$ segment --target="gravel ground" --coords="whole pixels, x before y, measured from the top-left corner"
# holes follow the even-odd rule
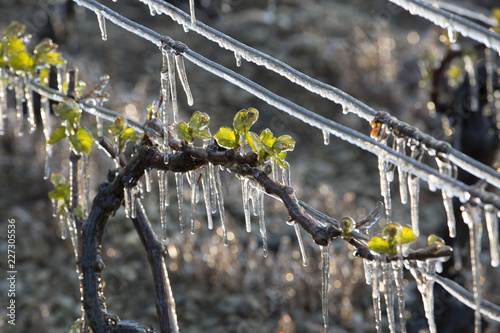
[[[383,1],[289,1],[279,1],[275,12],[267,10],[267,1],[215,1],[211,10],[197,11],[198,19],[322,81],[338,87],[376,109],[384,110],[438,137],[442,137],[439,121],[429,117],[425,108],[426,92],[419,87],[420,75],[418,61],[425,52],[443,53],[438,41],[439,29]],[[182,332],[322,332],[320,250],[305,236],[309,265],[303,268],[293,229],[283,223],[287,216],[283,207],[269,199],[265,203],[271,253],[263,258],[256,217],[251,234],[245,233],[239,182],[229,175],[223,175],[230,232],[234,238],[228,247],[223,246],[217,217],[215,231],[207,230],[203,208],[200,203],[195,235],[179,232],[174,189],[170,191],[172,204],[169,210],[169,270]],[[0,319],[0,332],[67,332],[80,313],[78,283],[70,241],[60,239],[47,194],[51,187],[43,178],[44,149],[41,134],[38,130],[34,135],[17,139],[9,132],[0,141],[0,227],[6,231],[6,219],[16,219],[16,260],[18,273],[16,283],[17,320],[15,328]],[[358,219],[363,217],[381,200],[376,157],[335,138],[325,147],[321,133],[287,116],[240,90],[186,63],[187,72],[195,100],[194,107],[188,107],[181,90],[179,94],[182,120],[196,110],[209,112],[214,126],[229,125],[236,110],[253,106],[262,113],[257,129],[268,127],[277,135],[290,134],[297,142],[296,150],[289,154],[294,184],[299,198],[335,218],[348,215]],[[71,5],[68,18],[55,35],[68,61],[81,69],[80,77],[91,85],[105,72],[111,75],[108,107],[144,121],[146,107],[159,91],[160,53],[156,47],[108,23],[108,41],[102,42],[94,13]],[[109,310],[122,318],[153,326],[158,330],[152,281],[147,265],[147,259],[132,225],[120,210],[108,223],[103,242],[105,290]],[[365,133],[370,131],[369,124],[352,115],[343,116],[339,106],[307,93],[278,76],[244,61],[238,69],[233,55],[174,24],[166,17],[149,17],[147,8],[132,0],[105,3],[128,17],[174,39],[185,42],[190,48],[242,74],[301,105]],[[352,258],[352,249],[337,240],[332,247],[330,302],[330,332],[374,332],[370,289],[365,284],[362,261]],[[48,17],[58,26],[51,2],[5,1],[0,14],[0,31],[13,19],[25,23],[34,35]],[[423,191],[421,202],[422,234],[431,234],[444,217],[440,194]],[[91,158],[93,194],[111,165],[98,151]],[[150,219],[159,231],[159,212],[155,186],[144,202]],[[396,194],[394,218],[404,224],[410,223],[409,207],[399,205]],[[54,155],[53,170],[65,172],[67,149],[60,149]],[[3,295],[7,287],[7,280],[1,279],[0,288]],[[232,4],[231,12],[226,12],[223,3]],[[3,254],[6,244],[3,236],[0,240]],[[190,191],[185,191],[187,204]],[[416,298],[409,294],[409,303]]]

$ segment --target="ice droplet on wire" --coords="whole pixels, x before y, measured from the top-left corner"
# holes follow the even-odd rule
[[[475,308],[475,319],[474,332],[477,333],[481,332],[481,316],[479,309],[481,302],[481,286],[480,282],[481,276],[481,265],[480,261],[481,249],[481,243],[482,225],[479,213],[479,209],[471,204],[467,204],[461,207],[464,221],[469,226],[469,234],[470,238],[469,242],[470,246],[471,263],[471,267],[473,279],[473,289]]]
[[[485,219],[489,238],[490,248],[491,265],[494,267],[499,267],[499,255],[498,232],[498,211],[494,207],[494,206],[490,204],[485,204],[484,209]]]
[[[96,11],[98,22],[101,33],[102,40],[105,41],[107,40],[107,35],[105,18],[100,12]]]
[[[324,130],[321,132],[323,133],[323,137],[324,143],[325,145],[329,145],[330,141],[330,133],[328,131]]]
[[[234,54],[236,61],[236,65],[237,67],[241,67],[242,61],[242,57],[240,53],[236,52]]]
[[[328,331],[329,323],[328,299],[329,283],[330,259],[329,244],[325,246],[320,246],[321,250],[322,268],[322,312],[324,324],[324,329],[325,333]]]
[[[187,99],[187,103],[190,107],[194,104],[194,100],[190,89],[184,63],[184,59],[182,55],[180,54],[176,54],[175,57],[176,66],[182,86],[186,94]]]

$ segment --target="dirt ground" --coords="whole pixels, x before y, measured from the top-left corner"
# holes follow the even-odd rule
[[[384,0],[370,1],[276,1],[276,9],[269,9],[267,1],[200,1],[197,11],[198,19],[231,36],[284,62],[308,75],[339,88],[377,110],[384,110],[438,138],[447,139],[442,133],[439,119],[430,117],[426,107],[428,94],[421,82],[419,63],[426,54],[442,56],[444,47],[439,41],[440,29],[418,17],[414,17]],[[303,267],[294,230],[284,223],[288,215],[283,207],[271,199],[266,199],[266,218],[271,252],[267,258],[263,258],[256,216],[250,235],[245,232],[239,180],[224,173],[225,201],[232,239],[228,247],[223,246],[217,213],[213,232],[207,229],[203,199],[197,207],[196,235],[179,232],[174,177],[170,177],[169,238],[169,269],[181,332],[322,332],[320,251],[303,232],[310,265]],[[43,179],[45,151],[41,130],[30,136],[16,137],[9,128],[0,141],[0,234],[4,236],[8,219],[16,220],[16,327],[9,326],[4,319],[5,307],[2,300],[0,332],[67,332],[80,314],[78,277],[75,273],[73,251],[69,239],[61,240],[58,221],[52,217],[52,208],[47,195],[52,185]],[[299,198],[336,219],[346,215],[360,220],[381,200],[376,156],[333,137],[329,145],[324,145],[321,132],[285,115],[249,94],[186,62],[186,68],[195,103],[189,108],[179,84],[178,91],[182,121],[198,109],[212,116],[212,129],[231,124],[233,116],[241,108],[256,107],[261,114],[256,130],[268,127],[277,135],[290,134],[298,143],[288,158],[292,166],[292,182]],[[105,72],[111,76],[109,87],[110,99],[105,106],[141,121],[145,120],[146,108],[159,93],[161,54],[157,47],[107,22],[108,40],[102,42],[95,14],[74,4],[53,5],[59,1],[3,0],[0,5],[0,31],[14,19],[26,25],[35,42],[43,36],[54,37],[68,62],[80,68],[80,78],[92,86]],[[143,249],[132,225],[121,209],[108,223],[103,242],[105,291],[109,311],[122,318],[153,326],[158,332],[153,284]],[[340,106],[307,92],[275,74],[244,61],[237,67],[234,55],[173,23],[167,16],[150,16],[148,7],[136,1],[102,2],[129,18],[158,32],[183,42],[191,49],[246,76],[269,89],[315,112],[367,134],[371,128],[366,122],[351,114],[343,115]],[[332,245],[329,332],[375,332],[370,287],[365,284],[362,260],[353,258],[353,250],[340,240]],[[431,193],[423,186],[421,201],[421,234],[431,234],[444,220],[445,214],[440,193]],[[98,149],[91,154],[92,195],[112,164]],[[156,183],[143,201],[154,227],[160,232],[157,188]],[[56,150],[52,165],[53,171],[67,173],[67,148],[61,144]],[[410,224],[409,207],[402,205],[394,194],[394,219],[404,224]],[[418,302],[419,295],[408,293],[408,304]],[[2,278],[0,285],[3,300],[8,281]],[[190,191],[186,190],[184,203],[187,213]],[[6,238],[1,236],[2,256],[6,251]],[[410,321],[419,317],[408,309],[407,314]],[[408,277],[408,289],[416,288],[413,279]],[[87,118],[88,126],[95,126],[95,120]],[[187,11],[187,2],[177,1]],[[392,189],[397,193],[397,180]]]

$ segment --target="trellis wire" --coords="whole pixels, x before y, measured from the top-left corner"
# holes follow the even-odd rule
[[[187,60],[200,67],[247,91],[271,105],[312,126],[330,133],[346,141],[398,165],[428,183],[431,177],[436,188],[440,189],[445,187],[455,196],[468,193],[482,201],[483,204],[490,203],[500,210],[500,198],[494,194],[478,190],[452,178],[442,175],[436,170],[425,164],[419,162],[365,135],[317,114],[273,93],[250,80],[200,55],[186,47],[182,53]],[[170,37],[164,36],[148,28],[136,23],[93,0],[73,0],[78,4],[94,11],[122,28],[135,34],[140,37],[145,39],[160,47],[168,40],[173,44],[176,44]],[[496,181],[500,182],[500,174]]]
[[[189,29],[212,41],[218,43],[220,47],[233,52],[242,58],[272,71],[286,78],[290,81],[301,86],[307,90],[343,106],[346,109],[364,119],[370,121],[376,116],[377,111],[339,89],[315,79],[264,53],[248,46],[199,21]],[[493,169],[473,159],[459,151],[449,146],[446,152],[449,156],[450,161],[479,178],[484,179],[490,184],[500,188],[500,173]],[[172,5],[161,0],[138,0],[145,4],[154,6],[156,12],[165,14],[171,17],[177,23],[184,26],[189,25],[191,21],[191,17],[183,11]],[[493,34],[500,42],[500,35],[494,33],[476,24],[465,19],[461,19],[467,21],[467,26],[471,26],[471,29],[478,29],[478,34],[488,32],[488,35]],[[474,36],[468,36],[482,43],[482,41]],[[433,139],[438,143],[442,141]],[[449,13],[442,11],[448,15]]]

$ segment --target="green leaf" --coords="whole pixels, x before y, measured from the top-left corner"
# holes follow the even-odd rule
[[[376,236],[374,236],[367,244],[370,250],[371,250],[378,253],[389,253],[393,250],[392,249],[388,242],[380,237]]]
[[[235,116],[233,120],[233,126],[234,128],[237,132],[242,134],[248,132],[250,128],[257,120],[259,116],[259,113],[257,109],[253,108],[248,108],[250,109],[243,109],[238,112]]]
[[[210,131],[208,127],[206,127],[201,130],[197,130],[193,129],[193,136],[199,137],[200,138],[204,140],[206,139],[210,139],[212,136]]]
[[[81,116],[82,111],[79,106],[73,99],[67,99],[62,102],[54,106],[53,110],[56,114],[60,116],[63,121],[68,121],[71,125],[76,124],[80,122]]]
[[[135,142],[141,139],[142,135],[134,129],[129,127],[125,129],[125,130],[120,136],[120,140],[129,141]]]
[[[37,58],[37,66],[41,66],[46,64],[54,66],[62,66],[67,64],[66,60],[62,58],[62,57],[61,53],[57,52],[48,52],[50,53],[46,53],[40,54]]]
[[[25,51],[19,51],[21,52],[17,52],[12,58],[11,57],[7,64],[14,70],[28,71],[32,69],[33,69],[34,63],[33,57],[27,52]]]
[[[274,143],[272,147],[276,152],[284,152],[293,150],[295,146],[295,141],[288,135],[283,135],[279,137],[278,137]]]
[[[62,200],[64,201],[69,200],[70,191],[70,187],[68,183],[63,175],[58,173],[53,173],[51,176],[51,181],[54,187],[54,190],[50,192],[49,193],[48,195],[50,199],[55,200]]]
[[[66,128],[63,126],[61,126],[57,128],[56,129],[52,135],[48,141],[47,139],[47,144],[49,144],[51,145],[67,137]]]
[[[414,234],[413,229],[405,226],[403,226],[402,234],[401,236],[397,241],[398,244],[405,244],[413,242],[417,239],[417,236]]]
[[[427,241],[427,245],[429,246],[433,244],[438,244],[436,245],[441,246],[445,245],[445,241],[440,237],[433,234],[432,234],[428,236]]]
[[[90,132],[83,128],[80,128],[75,134],[70,136],[69,139],[72,145],[73,149],[80,153],[86,154],[86,155],[90,154],[92,145],[93,143],[93,139],[90,133]]]
[[[117,116],[113,122],[108,128],[108,132],[114,136],[119,136],[125,131],[126,127],[125,123],[124,118],[123,116]]]
[[[54,42],[50,39],[48,38],[44,38],[40,43],[35,46],[33,53],[37,55],[50,52],[58,48],[58,45],[53,43]]]
[[[261,149],[262,144],[261,143],[259,136],[256,133],[252,132],[248,132],[246,135],[246,140],[250,146],[252,150],[256,153],[258,153]]]
[[[192,116],[188,124],[189,127],[194,131],[194,130],[201,131],[206,128],[208,127],[210,121],[210,117],[205,113],[198,111],[196,111]]]
[[[4,37],[8,39],[18,38],[22,36],[24,34],[25,30],[25,26],[22,24],[16,21],[12,21],[6,29],[4,33]]]
[[[181,122],[176,125],[176,129],[177,133],[183,137],[187,142],[193,142],[194,140],[191,129],[185,122]]]
[[[74,216],[79,218],[83,218],[84,214],[84,210],[82,206],[79,203],[75,208],[73,212]]]
[[[214,137],[219,145],[219,146],[223,147],[227,149],[233,149],[237,147],[238,146],[238,142],[235,133],[231,128],[225,127],[221,127],[218,132],[214,135]]]
[[[259,137],[262,144],[263,144],[270,148],[273,147],[274,143],[276,140],[276,139],[270,129],[266,128],[261,133]]]

